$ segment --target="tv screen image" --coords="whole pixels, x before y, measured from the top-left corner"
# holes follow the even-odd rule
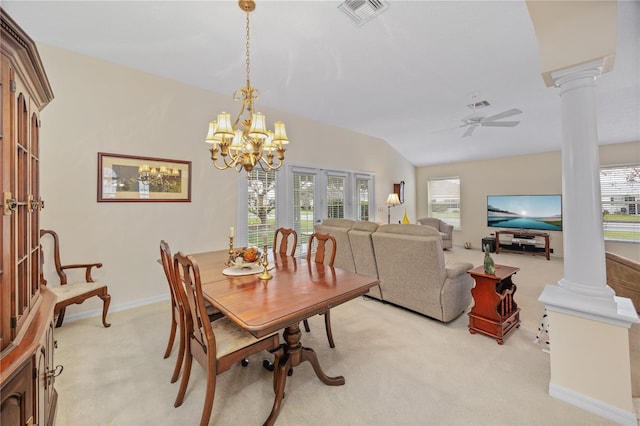
[[[487,226],[491,227],[554,231],[562,231],[562,198],[560,194],[553,195],[491,195],[487,196]]]

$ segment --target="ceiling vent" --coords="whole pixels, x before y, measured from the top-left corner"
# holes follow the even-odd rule
[[[345,14],[358,26],[360,26],[374,18],[384,11],[389,8],[389,2],[382,0],[346,0],[337,7]]]
[[[466,106],[468,107],[475,110],[476,109],[478,109],[486,107],[490,105],[490,104],[488,101],[484,100],[481,101],[469,104]]]

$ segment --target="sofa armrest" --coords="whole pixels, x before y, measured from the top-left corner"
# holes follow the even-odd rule
[[[470,270],[474,267],[472,263],[466,262],[458,262],[445,265],[446,272],[447,274],[447,278],[454,278],[460,275],[465,273]]]

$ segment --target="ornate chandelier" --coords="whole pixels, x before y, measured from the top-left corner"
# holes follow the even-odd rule
[[[249,15],[255,8],[255,0],[238,0],[239,6],[246,14],[246,86],[235,92],[233,96],[234,100],[242,102],[241,110],[232,124],[229,113],[224,112],[217,114],[217,120],[210,122],[206,142],[212,144],[210,151],[213,164],[217,169],[222,170],[233,168],[239,171],[243,169],[248,173],[258,164],[263,171],[276,170],[282,166],[284,159],[284,145],[289,143],[285,129],[285,124],[281,121],[275,121],[273,131],[266,129],[266,118],[261,112],[254,112],[254,101],[258,99],[258,90],[252,87],[250,83],[250,36]],[[274,163],[276,152],[278,161]]]

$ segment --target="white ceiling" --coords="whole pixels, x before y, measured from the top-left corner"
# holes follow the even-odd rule
[[[561,144],[560,99],[557,89],[544,86],[539,69],[535,35],[524,1],[390,1],[389,9],[359,28],[339,10],[337,1],[259,1],[251,17],[251,83],[261,91],[257,106],[264,105],[384,139],[417,166],[558,150]],[[64,48],[231,96],[245,81],[245,16],[234,1],[30,1],[2,0],[2,6],[36,41]],[[618,3],[618,48],[614,70],[597,80],[596,96],[599,140],[601,144],[640,141],[640,2],[626,0]],[[477,112],[489,116],[516,107],[524,113],[507,119],[522,121],[514,128],[477,128],[471,137],[462,138],[461,119],[474,112],[467,107],[476,91],[492,105]],[[293,143],[305,135],[288,132]]]

